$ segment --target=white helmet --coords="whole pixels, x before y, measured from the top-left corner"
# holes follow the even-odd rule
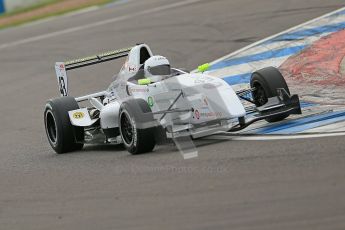
[[[160,81],[171,74],[171,71],[170,64],[167,58],[164,58],[166,57],[156,55],[151,57],[145,61],[144,65],[145,77],[149,79],[153,82],[157,82]]]

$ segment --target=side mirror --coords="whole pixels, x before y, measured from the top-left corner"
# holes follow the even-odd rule
[[[138,82],[139,85],[146,85],[151,84],[151,80],[147,78],[143,78],[145,79],[139,79]]]
[[[205,64],[198,66],[197,70],[198,68],[198,72],[201,72],[202,73],[206,71],[210,68],[211,65],[209,63],[205,63]]]

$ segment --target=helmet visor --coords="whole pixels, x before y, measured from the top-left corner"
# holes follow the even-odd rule
[[[153,75],[169,75],[171,74],[171,70],[170,65],[158,65],[160,66],[156,66],[148,68],[148,71]]]

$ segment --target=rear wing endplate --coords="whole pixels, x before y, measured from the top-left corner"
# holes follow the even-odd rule
[[[128,47],[130,48],[126,48],[107,52],[96,55],[91,56],[74,60],[72,60],[64,62],[56,62],[55,65],[55,69],[58,82],[59,86],[59,89],[61,96],[68,96],[68,82],[67,71],[92,65],[104,62],[115,60],[119,58],[126,57],[129,53],[131,51],[132,47]]]

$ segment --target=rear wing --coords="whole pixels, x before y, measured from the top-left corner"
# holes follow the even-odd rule
[[[119,58],[126,57],[129,53],[131,51],[132,47],[128,47],[130,48],[126,48],[107,52],[96,55],[91,56],[74,60],[72,60],[64,62],[56,62],[55,65],[55,69],[58,82],[59,86],[59,89],[61,96],[68,96],[68,82],[67,71],[92,65],[104,62],[115,60]]]

